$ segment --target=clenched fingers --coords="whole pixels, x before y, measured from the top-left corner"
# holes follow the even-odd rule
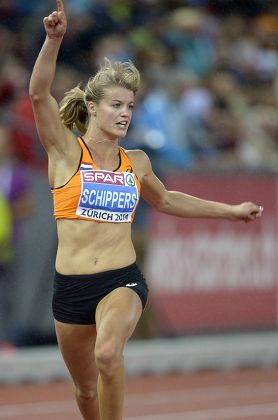
[[[50,26],[55,26],[59,21],[58,13],[59,12],[56,11],[52,12],[49,16],[44,18],[44,23]]]

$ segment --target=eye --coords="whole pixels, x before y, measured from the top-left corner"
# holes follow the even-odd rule
[[[133,110],[134,108],[134,104],[130,104],[129,107],[130,110]]]
[[[119,108],[120,107],[120,103],[114,103],[111,105],[115,108]]]

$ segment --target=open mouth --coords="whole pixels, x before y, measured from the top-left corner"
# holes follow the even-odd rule
[[[116,124],[118,127],[124,128],[127,128],[128,124],[128,122],[126,121],[122,121]]]

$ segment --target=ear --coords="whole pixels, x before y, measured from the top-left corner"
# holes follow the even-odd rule
[[[95,116],[96,116],[96,111],[94,102],[89,102],[88,104],[88,108],[91,114]]]

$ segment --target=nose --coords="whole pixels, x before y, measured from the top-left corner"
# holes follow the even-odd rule
[[[129,106],[124,106],[121,111],[121,115],[124,116],[129,116],[131,115],[132,111]]]

